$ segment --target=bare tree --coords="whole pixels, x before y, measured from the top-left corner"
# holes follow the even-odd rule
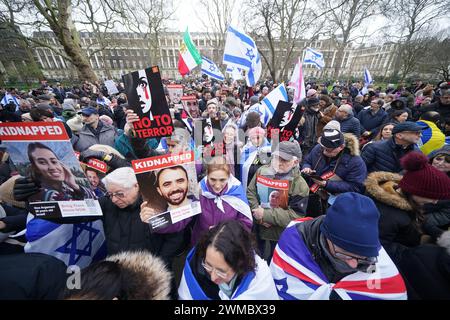
[[[314,2],[306,0],[248,0],[241,20],[245,21],[246,27],[259,43],[269,50],[260,50],[261,55],[269,70],[270,75],[273,81],[286,78],[289,67],[293,64],[296,52],[297,54],[328,31],[324,27],[324,21],[327,10],[317,10],[314,6]],[[299,40],[305,40],[308,34],[308,40],[304,41]]]
[[[208,40],[214,43],[214,56],[210,58],[217,61],[221,60],[221,55],[224,49],[227,29],[230,25],[233,19],[233,13],[236,4],[236,0],[199,0],[198,5],[201,9],[197,11],[197,15],[198,19],[206,31]]]
[[[117,47],[118,43],[117,39],[114,37],[116,25],[120,24],[120,20],[122,13],[111,6],[110,2],[103,0],[78,0],[75,7],[74,15],[78,18],[75,22],[76,24],[86,26],[86,28],[78,30],[81,32],[92,32],[94,42],[88,44],[86,49],[89,59],[93,59],[98,58],[100,63],[98,67],[104,69],[108,78],[112,78],[109,65],[106,60],[106,49],[113,49]]]
[[[421,48],[433,32],[436,22],[450,12],[450,8],[447,0],[385,0],[382,5],[389,10],[384,10],[385,16],[393,22],[391,28],[387,29],[388,37],[392,40],[397,40],[399,50],[394,67],[393,77],[397,77],[400,72],[402,82],[414,68],[420,57],[416,51]]]
[[[445,81],[450,81],[450,38],[447,32],[441,32],[428,42],[427,49],[423,52],[424,56],[422,63],[423,67],[422,71],[437,74]]]
[[[115,0],[115,5],[122,13],[122,20],[126,28],[130,31],[138,34],[144,38],[144,40],[148,42],[148,47],[150,59],[149,63],[153,65],[161,65],[160,42],[161,34],[167,30],[167,26],[175,12],[172,0],[148,0],[144,1],[138,0]]]
[[[337,8],[334,0],[322,0],[320,3],[320,7],[328,10],[327,20],[331,27],[336,30],[336,35],[338,39],[337,44],[337,49],[335,61],[334,76],[335,78],[339,78],[343,60],[345,48],[352,42],[367,36],[366,30],[362,30],[361,27],[364,29],[366,21],[368,23],[370,18],[380,14],[379,0],[345,0]]]
[[[80,42],[80,38],[73,22],[72,13],[73,8],[72,5],[71,0],[31,0],[34,7],[46,23],[53,32],[64,50],[64,57],[70,61],[75,66],[79,78],[84,80],[93,81],[97,81],[97,76],[93,70],[86,55],[83,51]]]

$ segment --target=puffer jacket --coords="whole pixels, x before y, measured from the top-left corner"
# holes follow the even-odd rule
[[[411,145],[405,148],[395,143],[394,137],[383,141],[371,143],[364,148],[361,155],[362,158],[366,164],[368,172],[382,171],[398,173],[402,171],[402,168],[400,164],[400,160],[403,156],[412,151],[420,151],[416,145]]]
[[[367,175],[367,171],[365,163],[359,155],[359,143],[355,136],[351,134],[344,134],[346,146],[344,150],[340,156],[333,159],[328,163],[327,162],[320,145],[316,145],[306,157],[302,168],[309,168],[316,170],[316,174],[320,176],[330,171],[334,171],[335,174],[343,180],[341,181],[336,181],[328,180],[328,181],[324,189],[328,192],[334,194],[348,192],[364,192],[364,181]]]
[[[361,128],[360,121],[352,115],[349,115],[346,119],[342,120],[335,119],[340,123],[342,133],[351,133],[355,135],[355,136],[359,138],[361,134],[362,129]]]

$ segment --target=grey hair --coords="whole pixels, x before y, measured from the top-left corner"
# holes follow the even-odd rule
[[[345,104],[341,105],[338,109],[340,111],[342,111],[348,114],[353,114],[353,111],[351,106],[347,104]]]
[[[132,188],[137,182],[136,176],[132,168],[130,167],[123,167],[116,169],[107,175],[101,180],[107,189],[110,184],[114,184],[122,187],[128,189]]]

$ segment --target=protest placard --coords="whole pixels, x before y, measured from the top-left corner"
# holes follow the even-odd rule
[[[262,208],[279,208],[288,209],[288,203],[289,193],[288,195],[289,187],[289,180],[277,180],[262,176],[257,176],[257,190],[261,205]]]
[[[172,84],[166,86],[170,101],[173,105],[177,105],[181,104],[181,100],[183,96],[183,85]]]
[[[40,185],[40,191],[28,199],[30,212],[40,218],[50,218],[96,216],[101,216],[102,212],[99,204],[86,176],[84,175],[62,122],[34,122],[32,123],[0,123],[0,137],[20,175],[25,177],[29,177]]]
[[[109,95],[111,95],[118,94],[119,92],[116,85],[113,80],[106,80],[105,83],[104,83],[107,89]]]
[[[123,76],[123,80],[130,108],[139,116],[140,120],[133,123],[134,128],[137,136],[141,138],[153,138],[167,136],[171,136],[173,131],[173,124],[168,104],[164,92],[159,69],[156,65],[152,67],[136,71]]]
[[[275,139],[275,137],[279,137],[279,141],[292,141],[294,138],[294,134],[297,126],[302,116],[303,112],[302,108],[296,104],[283,101],[279,101],[275,110],[274,114],[272,118],[269,122],[267,128],[267,139]]]
[[[132,161],[132,165],[137,177],[138,182],[143,199],[148,203],[147,205],[160,214],[152,217],[148,222],[152,230],[163,228],[195,215],[201,213],[198,184],[193,151],[176,154],[170,154],[142,159]]]

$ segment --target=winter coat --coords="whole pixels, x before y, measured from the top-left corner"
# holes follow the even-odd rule
[[[381,243],[386,247],[393,242],[399,243],[406,246],[411,247],[419,245],[422,234],[416,225],[416,214],[404,195],[397,191],[396,187],[402,177],[397,174],[389,172],[374,172],[369,175],[365,183],[367,193],[374,201],[380,213],[379,226],[379,235]]]
[[[259,175],[272,179],[283,180],[290,180],[288,195],[288,209],[278,208],[264,208],[263,222],[272,225],[268,228],[261,224],[259,229],[260,233],[259,235],[262,240],[278,241],[279,237],[288,224],[295,219],[305,216],[308,202],[309,188],[306,182],[303,178],[298,167],[293,168],[287,175],[282,175],[276,174],[274,177],[270,163],[259,168],[249,185],[247,191],[247,197],[252,210],[257,208],[260,206],[261,202],[258,195],[257,184],[256,180]]]
[[[100,205],[104,214],[103,219],[108,255],[126,251],[146,250],[161,257],[166,263],[170,263],[175,255],[184,248],[186,242],[184,231],[167,234],[163,234],[151,233],[149,226],[140,220],[140,207],[143,199],[139,198],[134,204],[122,209],[113,204],[109,198],[104,197],[99,199]]]
[[[439,113],[441,117],[440,121],[441,129],[443,129],[446,124],[449,125],[450,123],[450,105],[445,105],[441,103],[440,98],[439,100],[423,108],[422,107],[421,114],[422,114],[429,111],[435,111]]]
[[[323,110],[322,111],[323,115],[324,116],[320,117],[319,122],[317,125],[317,137],[319,137],[322,135],[324,126],[333,119],[338,108],[338,107],[333,104],[332,104]]]
[[[391,257],[398,268],[406,284],[408,295],[408,299],[413,300],[423,299],[430,300],[450,300],[450,231],[446,231],[441,237],[438,242],[439,246],[437,245],[426,244],[411,248],[394,243],[387,248]]]
[[[393,137],[387,140],[372,143],[366,147],[364,149],[361,155],[362,158],[366,164],[368,172],[383,171],[398,173],[402,171],[402,168],[400,164],[400,159],[405,155],[411,151],[420,151],[416,145],[410,145],[406,148],[396,144]]]
[[[114,148],[114,143],[117,137],[117,132],[114,127],[109,125],[103,124],[100,130],[100,134],[96,137],[93,132],[85,124],[76,137],[75,134],[72,141],[73,146],[75,150],[81,152],[87,149],[91,146],[95,144],[99,144],[108,145]]]
[[[358,118],[360,121],[361,126],[366,130],[364,131],[369,131],[374,133],[378,132],[380,126],[387,122],[388,121],[388,117],[387,113],[383,109],[379,109],[375,114],[372,114],[372,110],[370,109],[366,109],[368,110],[363,110],[358,114]]]
[[[346,119],[342,120],[336,119],[340,124],[342,133],[351,133],[355,135],[355,136],[359,138],[361,134],[361,128],[360,121],[352,115],[349,115]]]
[[[346,146],[340,155],[327,163],[326,158],[323,154],[322,149],[320,145],[315,146],[306,157],[303,164],[302,169],[309,168],[316,170],[316,174],[320,176],[332,170],[342,181],[337,181],[332,179],[328,180],[324,189],[328,192],[334,194],[348,192],[364,192],[364,181],[367,175],[367,171],[366,166],[359,154],[359,142],[352,134],[344,134]]]
[[[59,294],[66,284],[66,273],[67,267],[63,262],[56,258],[49,255],[38,253],[0,255],[0,300],[10,299],[13,300],[57,300]]]

